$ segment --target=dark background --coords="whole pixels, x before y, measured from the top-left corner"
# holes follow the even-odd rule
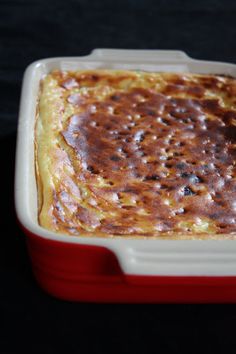
[[[151,49],[181,49],[196,58],[232,62],[236,63],[236,2],[232,0],[218,1],[211,0],[185,1],[176,0],[170,1],[139,0],[101,1],[71,0],[57,1],[0,0],[0,170],[0,231],[0,353],[103,353],[107,352],[132,353],[154,353],[209,352],[218,351],[228,353],[235,352],[235,339],[236,307],[232,305],[103,305],[63,302],[46,295],[36,284],[32,275],[25,245],[24,237],[15,222],[13,196],[14,157],[17,119],[21,82],[24,69],[31,62],[44,57],[82,55],[87,54],[95,47]]]

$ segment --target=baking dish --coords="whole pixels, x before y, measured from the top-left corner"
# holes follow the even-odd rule
[[[85,238],[55,234],[39,226],[37,220],[37,195],[34,165],[34,128],[40,79],[53,69],[70,70],[106,68],[111,69],[134,69],[151,71],[161,71],[226,74],[236,76],[236,66],[232,64],[202,61],[189,58],[185,53],[178,51],[120,50],[96,49],[87,57],[44,59],[31,64],[26,71],[23,84],[18,129],[15,187],[15,198],[17,217],[27,236],[27,242],[34,272],[39,283],[46,291],[55,296],[69,300],[105,302],[234,302],[236,298],[236,244],[234,240],[160,240]]]

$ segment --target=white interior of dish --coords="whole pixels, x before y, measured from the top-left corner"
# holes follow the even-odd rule
[[[26,70],[23,83],[19,118],[18,129],[15,186],[15,200],[17,216],[22,225],[27,229],[40,237],[57,240],[62,242],[79,243],[105,246],[115,253],[124,272],[128,274],[157,275],[175,275],[236,276],[236,240],[153,240],[123,239],[85,238],[56,234],[40,227],[37,220],[37,193],[34,164],[34,130],[36,110],[40,79],[47,73],[56,68],[64,70],[95,69],[99,68],[116,69],[137,69],[149,71],[161,71],[226,74],[236,76],[236,65],[224,63],[202,61],[191,59],[184,53],[180,51],[126,50],[96,49],[88,56],[84,57],[43,59],[31,64]]]

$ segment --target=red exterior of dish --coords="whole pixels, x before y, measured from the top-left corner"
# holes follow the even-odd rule
[[[24,229],[27,236],[27,243],[32,263],[34,273],[39,284],[46,292],[58,298],[73,301],[98,302],[138,303],[236,303],[236,277],[228,276],[230,277],[176,276],[155,276],[127,275],[122,272],[116,257],[112,252],[104,247],[96,246],[74,244],[45,239]]]

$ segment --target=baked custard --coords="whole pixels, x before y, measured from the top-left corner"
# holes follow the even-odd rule
[[[55,70],[42,79],[39,100],[35,132],[36,173],[38,189],[38,214],[39,224],[46,229],[63,234],[96,237],[105,237],[186,238],[232,237],[236,230],[236,79],[228,76],[185,73],[160,73],[137,71],[109,70],[63,71]]]

